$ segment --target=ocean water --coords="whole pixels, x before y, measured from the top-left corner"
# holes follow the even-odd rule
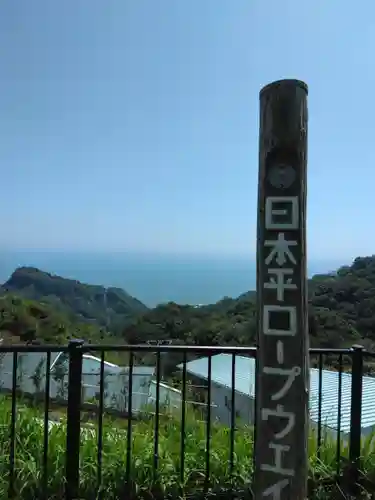
[[[236,297],[249,290],[255,289],[256,273],[255,260],[240,258],[181,256],[155,255],[138,255],[122,253],[82,253],[47,251],[0,251],[0,283],[5,282],[17,266],[33,266],[52,273],[91,284],[120,287],[146,304],[151,307],[164,302],[172,301],[182,304],[203,304],[214,303],[225,296]],[[309,275],[331,271],[345,263],[321,260],[309,263],[308,268]]]

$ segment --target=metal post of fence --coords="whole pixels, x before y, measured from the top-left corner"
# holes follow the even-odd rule
[[[68,390],[67,427],[66,454],[66,500],[73,500],[79,496],[79,465],[80,443],[80,422],[81,400],[82,374],[82,364],[83,356],[81,348],[84,343],[82,340],[74,339],[69,342],[69,367]]]
[[[308,452],[307,448],[309,388],[308,323],[306,252],[307,148],[307,84],[297,80],[280,80],[267,86],[260,92],[260,127],[259,150],[257,263],[257,313],[258,335],[256,397],[255,472],[255,500],[267,497],[283,500],[303,500],[307,498]]]
[[[361,426],[362,404],[363,369],[363,347],[359,345],[352,345],[352,374],[351,397],[350,431],[350,446],[349,450],[350,466],[350,474],[349,478],[350,484],[350,488],[355,495],[358,490],[358,485],[360,465],[361,449]]]

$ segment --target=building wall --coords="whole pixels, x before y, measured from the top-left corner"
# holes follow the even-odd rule
[[[17,382],[18,390],[30,395],[45,391],[46,371],[47,358],[45,353],[20,353],[17,357]],[[124,412],[128,410],[129,400],[129,376],[127,368],[121,368],[115,365],[105,364],[104,405]],[[136,413],[149,404],[150,386],[154,371],[153,367],[134,367],[132,389],[132,411]],[[66,358],[57,354],[51,354],[50,398],[67,400],[68,394],[68,388],[69,366]],[[83,402],[91,402],[98,399],[100,388],[100,360],[96,360],[89,357],[84,357],[82,369],[82,396]],[[6,353],[0,360],[0,390],[11,391],[13,386],[13,353]],[[38,371],[40,377],[34,377]]]
[[[36,392],[45,390],[45,381],[47,358],[46,353],[19,353],[17,356],[17,385],[19,390],[32,395]],[[5,353],[0,359],[0,389],[11,391],[13,386],[13,370],[14,358],[13,353]],[[58,390],[57,384],[51,378],[50,387],[50,393],[52,397],[56,397]],[[51,355],[51,364],[57,356],[57,352]]]
[[[232,422],[232,390],[229,388],[216,383],[212,381],[211,390],[211,415],[212,419],[217,421],[226,426],[230,427]],[[235,421],[247,425],[253,425],[255,421],[255,399],[245,394],[235,391]],[[321,426],[321,438],[323,442],[326,439],[337,439],[337,431],[323,424]],[[316,422],[310,420],[310,428],[317,439],[318,431],[318,426]],[[362,436],[368,435],[375,430],[375,427],[362,428]],[[349,434],[341,433],[341,438],[344,443],[349,441]],[[202,385],[207,383],[194,377],[194,384]],[[207,386],[203,391],[207,394]]]
[[[124,412],[129,411],[129,369],[108,363],[104,364],[104,407],[113,408],[119,411]],[[91,356],[84,356],[82,367],[82,398],[84,402],[93,402],[93,400],[98,400],[100,392],[100,360]],[[132,412],[138,412],[147,405],[148,401],[149,387],[155,370],[151,367],[134,367],[132,377]],[[68,381],[69,372],[67,363],[65,363],[66,373],[64,377],[64,384],[67,389]]]
[[[226,426],[230,427],[232,422],[232,389],[220,385],[213,382],[211,388],[211,401],[212,407],[211,411],[212,419],[217,421]],[[242,393],[235,391],[235,421],[247,425],[253,425],[255,421],[255,399]],[[323,442],[326,439],[337,439],[337,431],[322,424],[321,429],[321,436]],[[316,422],[310,421],[310,429],[317,435],[318,426]],[[363,436],[370,434],[374,429],[370,427],[361,431]],[[349,435],[341,433],[341,439],[345,442],[349,440]]]
[[[178,410],[181,406],[182,396],[180,391],[161,382],[159,388],[159,401],[160,406],[171,411]],[[149,405],[156,406],[156,399],[157,385],[155,380],[152,380],[149,389]]]
[[[104,406],[123,412],[129,411],[129,375],[125,370],[118,373],[106,373],[104,377]],[[148,405],[149,389],[153,375],[137,374],[133,374],[132,379],[132,412],[138,412]],[[88,402],[99,398],[100,388],[100,377],[94,373],[83,375],[83,396],[85,401]]]
[[[212,381],[211,384],[211,418],[224,424],[230,426],[232,417],[232,389]],[[247,424],[254,422],[254,399],[235,390],[235,419]],[[191,386],[193,400],[199,403],[205,403],[205,408],[207,408],[208,386],[207,380],[191,374],[188,374],[189,385]],[[197,405],[196,410],[200,407]]]
[[[217,384],[213,382],[211,386],[211,402],[212,406],[211,413],[213,419],[216,420],[225,425],[230,426],[232,421],[232,389]],[[234,404],[235,420],[245,424],[251,424],[254,420],[254,400],[248,396],[235,391]]]

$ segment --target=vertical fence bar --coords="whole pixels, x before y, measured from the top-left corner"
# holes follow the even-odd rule
[[[339,368],[338,391],[338,412],[337,429],[336,458],[337,464],[336,473],[338,477],[341,470],[341,418],[342,396],[342,382],[343,360],[343,356],[341,353],[339,356]]]
[[[97,462],[97,467],[98,465],[97,474],[98,492],[98,496],[99,500],[103,499],[102,480],[102,460],[103,438],[103,421],[104,399],[104,381],[105,351],[103,350],[101,351],[100,372],[100,382],[99,393],[98,426],[98,439]]]
[[[322,353],[319,353],[318,374],[319,378],[318,385],[318,419],[317,442],[317,456],[319,460],[321,456],[322,426],[322,400],[323,370],[323,357]]]
[[[18,354],[16,350],[13,354],[12,384],[11,407],[10,441],[9,468],[9,480],[8,495],[9,499],[15,498],[14,478],[15,456],[15,442],[16,420],[16,407],[17,385],[17,376],[18,358]]]
[[[76,499],[79,494],[80,415],[82,392],[82,349],[83,341],[74,340],[69,343],[69,370],[67,440],[66,445],[66,500]],[[350,431],[349,453],[351,465],[348,469],[349,487],[353,495],[357,495],[359,490],[360,461],[361,457],[361,426],[364,350],[362,346],[354,345],[351,350],[352,364]],[[17,396],[20,388],[18,373],[22,359],[18,358],[18,351],[13,351],[12,387],[9,462],[9,480],[8,499],[15,498],[17,487],[15,483],[16,422]],[[44,432],[42,456],[42,470],[41,493],[44,500],[48,497],[48,455],[49,405],[51,358],[51,352],[47,350],[46,377],[44,403]],[[186,409],[187,400],[187,352],[183,351],[182,383],[180,469],[181,486],[184,481]],[[211,427],[212,351],[208,356],[207,419],[206,424],[205,489],[209,487],[210,477]],[[101,468],[103,437],[104,379],[105,352],[101,350],[100,379],[98,450],[98,489],[101,489]],[[231,379],[232,377],[231,398],[229,465],[230,475],[234,472],[234,448],[236,404],[235,400],[236,355],[232,353]],[[132,415],[133,367],[134,362],[133,351],[130,351],[129,364],[129,387],[126,478],[130,480],[132,429],[131,419]],[[156,480],[158,460],[161,366],[161,353],[157,351],[156,370],[156,400],[154,456],[154,471]],[[336,473],[340,475],[342,390],[343,355],[341,352],[338,358],[338,401],[336,453],[337,461]],[[322,399],[324,355],[319,353],[318,367],[319,371],[318,434],[318,457],[320,453],[322,437]],[[99,492],[99,499],[104,494]]]
[[[44,432],[43,455],[43,490],[42,494],[44,500],[47,500],[48,496],[48,455],[49,433],[49,408],[50,390],[51,352],[47,351],[45,378],[46,379],[45,386],[44,416]]]
[[[155,419],[154,442],[154,450],[153,465],[154,481],[158,480],[157,479],[158,467],[158,459],[159,437],[159,429],[160,407],[160,390],[161,368],[160,364],[161,362],[161,358],[160,351],[157,351],[156,358],[156,394],[155,415]]]
[[[181,436],[180,459],[180,480],[181,486],[183,489],[184,481],[185,456],[185,437],[186,429],[185,431],[186,421],[186,394],[187,372],[186,368],[187,358],[186,349],[183,354],[183,361],[182,384],[182,393],[181,416]],[[182,491],[180,496],[184,497],[184,492]]]
[[[84,342],[82,340],[74,339],[69,342],[69,367],[68,390],[67,427],[66,454],[66,500],[73,500],[79,497],[79,466],[80,444],[80,417],[81,405],[82,383],[82,363],[83,357],[81,348]]]
[[[359,345],[353,345],[352,350],[352,375],[351,398],[350,432],[349,456],[350,460],[350,488],[353,495],[355,495],[358,491],[359,470],[360,466],[361,446],[361,425],[362,403],[363,369],[363,347]]]
[[[131,349],[129,356],[129,370],[128,393],[128,398],[127,419],[128,417],[127,426],[127,441],[126,464],[126,482],[128,486],[130,485],[131,471],[132,445],[132,415],[133,411],[132,407],[133,401],[133,379],[134,357],[134,353]]]
[[[211,428],[211,407],[212,373],[212,356],[211,352],[208,356],[208,376],[207,381],[208,385],[207,390],[207,401],[206,424],[206,460],[205,483],[205,492],[208,489],[210,480],[210,450]]]
[[[254,398],[252,412],[252,420],[253,428],[252,433],[253,437],[252,458],[252,484],[255,484],[255,477],[256,461],[255,444],[257,441],[257,411],[256,413],[257,405],[257,399],[259,383],[259,378],[256,373],[254,384]],[[254,363],[257,367],[258,347],[255,352]]]
[[[231,481],[233,480],[234,466],[234,445],[235,437],[236,413],[235,390],[235,384],[236,362],[236,355],[232,353],[231,377],[231,381],[232,385],[231,390],[231,411],[230,434],[230,445],[229,462]]]

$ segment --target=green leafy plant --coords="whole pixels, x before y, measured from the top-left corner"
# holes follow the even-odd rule
[[[174,415],[160,415],[158,430],[154,417],[149,414],[144,420],[132,421],[131,452],[127,454],[127,422],[104,416],[102,463],[102,487],[105,491],[105,499],[112,500],[119,498],[126,482],[126,463],[130,460],[130,479],[138,496],[155,491],[156,486],[163,495],[170,494],[176,498],[182,495],[193,495],[203,491],[206,471],[206,424],[198,420],[190,409],[186,415],[184,447],[184,474],[181,478],[181,416],[179,412]],[[44,433],[42,412],[36,408],[28,408],[23,401],[17,401],[16,427],[15,480],[16,499],[23,500],[39,498],[43,483],[43,447]],[[212,423],[210,431],[210,488],[214,490],[224,490],[228,489],[247,490],[251,487],[252,469],[253,429],[247,426],[237,426],[234,438],[233,474],[229,473],[231,429],[217,423]],[[48,499],[61,498],[65,469],[66,421],[62,420],[59,424],[52,425],[49,431],[47,471]],[[96,426],[82,424],[82,434],[80,457],[80,499],[96,498],[98,492],[97,475],[98,430]],[[310,463],[310,480],[317,485],[312,499],[331,499],[327,486],[319,487],[320,482],[334,477],[336,472],[336,443],[326,435],[318,457],[316,442],[316,435],[312,432],[309,443]],[[11,403],[9,398],[0,397],[0,498],[7,498],[8,493],[10,444],[9,439],[9,428],[11,420]],[[363,474],[372,479],[375,474],[375,453],[372,436],[363,440]],[[154,437],[157,430],[159,438],[157,472],[154,471]],[[343,441],[341,449],[343,458],[348,458],[348,447]]]

